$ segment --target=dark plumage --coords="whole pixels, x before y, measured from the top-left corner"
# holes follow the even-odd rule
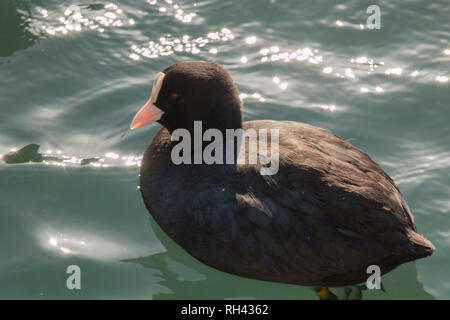
[[[431,255],[435,249],[430,242],[417,233],[413,218],[398,188],[390,177],[362,151],[327,130],[302,123],[270,120],[242,122],[241,104],[236,87],[227,71],[217,64],[205,62],[181,62],[164,69],[165,77],[155,105],[164,112],[159,121],[164,127],[154,137],[143,158],[140,182],[142,195],[147,208],[164,231],[177,243],[193,256],[209,266],[237,275],[264,280],[303,285],[341,286],[359,283],[367,280],[366,267],[374,264],[380,267],[383,274],[390,271],[402,263]],[[192,132],[194,120],[203,120],[203,129],[216,128],[222,131],[229,128],[279,129],[279,172],[273,176],[260,175],[260,164],[215,165],[174,165],[171,160],[171,149],[176,142],[171,142],[170,133],[177,128],[185,128]]]

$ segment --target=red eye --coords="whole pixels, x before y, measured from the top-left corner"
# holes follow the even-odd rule
[[[170,95],[170,99],[173,101],[177,100],[179,98],[179,94],[177,93],[171,93]]]

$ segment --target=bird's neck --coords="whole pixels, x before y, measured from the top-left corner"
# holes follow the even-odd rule
[[[175,123],[162,123],[167,128],[171,135],[175,133],[177,129],[183,129],[188,131],[191,136],[198,134],[200,129],[202,136],[207,130],[212,129],[219,130],[224,137],[228,129],[234,129],[232,130],[242,129],[243,125],[242,112],[242,108],[241,103],[236,101],[236,104],[232,106],[216,106],[213,108],[208,108],[211,112],[204,114],[201,118],[189,120],[187,119],[178,118]]]
[[[234,135],[236,131],[243,128],[243,122],[241,109],[242,107],[240,103],[232,108],[215,108],[213,112],[203,117],[201,120],[183,121],[183,126],[177,126],[177,129],[166,127],[170,133],[174,146],[182,142],[180,145],[189,155],[188,157],[193,159],[199,155],[202,155],[206,148],[211,149],[213,145],[220,148],[213,153],[220,151],[221,154],[216,156],[222,159],[225,164],[228,153],[233,159],[237,157],[237,147]]]

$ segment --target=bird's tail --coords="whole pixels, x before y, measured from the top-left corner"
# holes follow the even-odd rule
[[[424,237],[413,230],[409,229],[407,233],[408,238],[410,243],[410,251],[412,260],[418,259],[430,256],[435,250],[435,246],[428,240]]]

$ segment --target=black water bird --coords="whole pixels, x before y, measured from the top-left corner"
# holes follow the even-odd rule
[[[217,64],[208,62],[180,62],[169,67],[155,77],[151,98],[136,115],[131,125],[132,130],[156,121],[163,125],[154,138],[144,155],[140,171],[140,189],[146,206],[156,221],[169,236],[195,258],[212,267],[235,275],[269,281],[302,285],[319,286],[318,293],[327,296],[327,287],[354,285],[368,280],[367,266],[377,265],[383,275],[403,263],[430,256],[435,249],[431,242],[418,233],[411,213],[396,184],[369,156],[345,140],[327,130],[299,122],[266,120],[242,122],[242,105],[237,88],[227,70]],[[278,172],[272,175],[261,175],[262,163],[224,164],[174,164],[171,152],[178,142],[171,140],[171,135],[178,129],[185,129],[194,136],[195,121],[201,121],[203,133],[209,129],[217,129],[225,135],[227,129],[277,129],[279,133],[279,151]]]

